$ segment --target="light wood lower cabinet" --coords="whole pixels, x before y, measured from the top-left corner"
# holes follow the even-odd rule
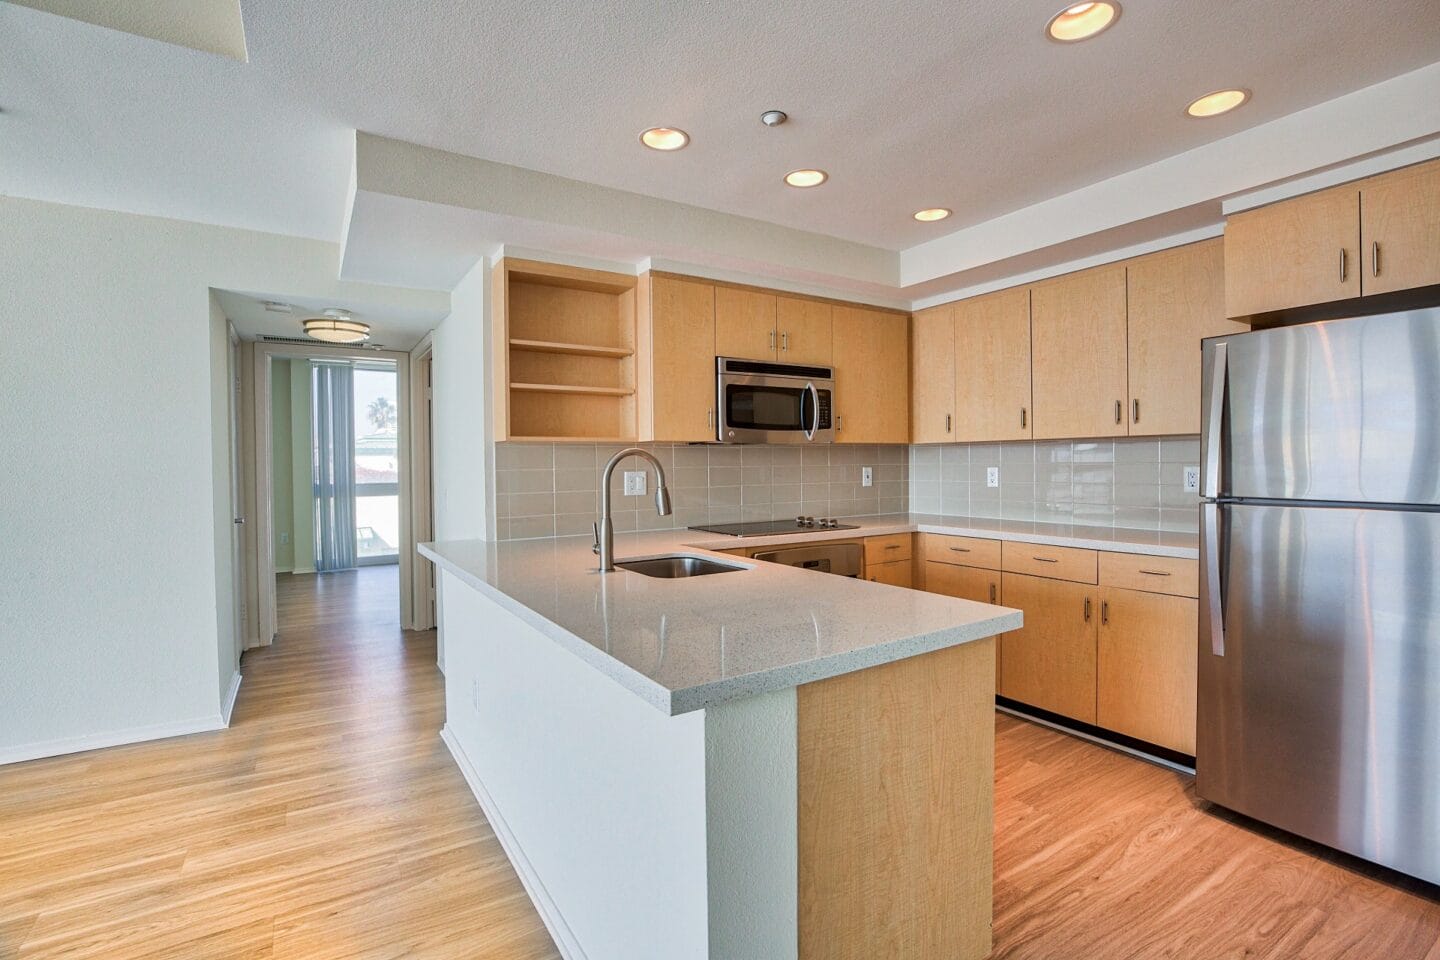
[[[927,560],[925,570],[925,588],[928,592],[979,602],[1000,604],[1001,575],[998,571],[957,565]]]
[[[1096,723],[1096,620],[1098,616],[1097,587],[1089,585],[1005,572],[1002,576],[1002,603],[1024,612],[1024,627],[1001,637],[999,695],[1089,724]]]
[[[1195,754],[1197,674],[1197,599],[1107,587],[1101,589],[1096,672],[1096,725],[1188,755]]]
[[[866,564],[866,579],[871,581],[909,588],[913,586],[913,570],[911,562],[908,558],[903,560],[882,563]]]

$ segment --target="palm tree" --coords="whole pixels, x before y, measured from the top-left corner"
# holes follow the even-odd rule
[[[386,397],[382,396],[372,401],[368,406],[367,417],[377,430],[382,432],[394,428],[397,421],[397,409]]]

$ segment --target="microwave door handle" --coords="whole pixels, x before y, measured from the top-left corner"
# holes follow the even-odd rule
[[[812,418],[808,427],[804,428],[805,437],[807,441],[813,441],[818,430],[820,421],[819,412],[819,400],[818,391],[812,382],[807,382],[805,389],[809,394],[811,399]],[[804,405],[802,400],[802,421],[804,418]]]

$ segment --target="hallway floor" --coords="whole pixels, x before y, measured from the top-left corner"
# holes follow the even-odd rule
[[[278,578],[282,639],[243,658],[244,680],[230,730],[0,768],[0,959],[381,960],[557,960],[557,952],[437,733],[443,722],[443,680],[435,665],[435,634],[403,632],[398,628],[395,567],[375,567],[350,573]],[[1194,799],[1191,779],[1006,715],[997,715],[995,960],[1149,960],[1153,958],[1330,958],[1440,960],[1440,901],[1435,890],[1204,807]]]

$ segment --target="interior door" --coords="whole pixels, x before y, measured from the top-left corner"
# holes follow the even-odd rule
[[[1202,797],[1261,820],[1433,882],[1440,882],[1440,603],[1440,512],[1224,503],[1209,510],[1215,522],[1202,529],[1202,566],[1222,583],[1220,601],[1202,579],[1197,742],[1197,789]]]
[[[229,351],[229,411],[230,494],[231,512],[233,518],[231,544],[233,595],[233,633],[236,655],[248,646],[248,604],[245,562],[245,524],[242,477],[241,472],[240,416],[242,397],[240,344],[238,336],[231,329]]]

